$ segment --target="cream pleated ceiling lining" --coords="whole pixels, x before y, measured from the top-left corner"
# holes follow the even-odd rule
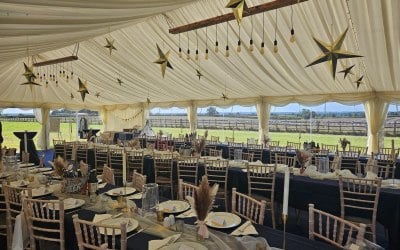
[[[51,1],[51,7],[47,1],[14,1],[0,4],[1,35],[0,40],[0,106],[67,108],[117,109],[141,105],[149,95],[153,107],[187,106],[194,102],[197,106],[238,104],[252,105],[262,100],[278,105],[294,102],[313,104],[329,101],[348,103],[362,102],[376,97],[391,101],[399,101],[400,75],[400,40],[399,36],[400,18],[396,10],[400,10],[400,3],[396,0],[386,0],[348,1],[349,9],[345,0],[323,1],[312,0],[293,6],[296,43],[289,43],[291,7],[279,9],[277,37],[279,54],[272,53],[275,22],[275,11],[265,12],[265,54],[261,55],[258,50],[262,40],[262,14],[244,18],[241,28],[242,52],[237,54],[238,28],[236,21],[229,22],[227,39],[227,23],[218,25],[219,54],[213,51],[216,38],[215,26],[207,28],[209,60],[204,60],[206,29],[198,30],[200,65],[195,61],[196,31],[181,34],[180,41],[183,52],[188,48],[188,36],[192,60],[178,58],[179,36],[167,33],[169,28],[231,12],[224,7],[227,1],[217,0],[189,1],[180,0],[170,1],[157,0],[139,1]],[[73,70],[76,77],[68,82],[61,80],[57,87],[51,81],[48,87],[34,87],[32,92],[29,87],[19,85],[24,82],[22,61],[26,61],[28,42],[30,55],[39,53],[37,61],[71,55],[74,43],[80,41],[79,61],[73,63]],[[345,65],[356,64],[353,75],[344,80],[342,74],[337,74],[335,82],[326,63],[307,68],[305,66],[319,56],[321,52],[313,40],[313,36],[327,42],[338,37],[349,25],[349,29],[342,48],[365,57],[338,61],[338,72]],[[168,69],[163,80],[159,65],[153,63],[157,58],[156,42],[164,52],[171,50],[170,61],[175,70]],[[78,92],[77,76],[88,81],[89,94],[83,103]],[[113,37],[116,50],[110,56],[104,39]],[[354,80],[358,75],[364,75],[364,84],[357,90]],[[247,51],[252,27],[255,50],[251,53]],[[268,1],[246,0],[250,7]],[[224,57],[227,40],[230,50],[230,57]],[[199,80],[195,71],[199,68],[204,76]],[[221,99],[222,91],[231,99],[225,101]],[[121,87],[117,82],[117,77],[123,80]],[[354,25],[349,21],[348,8]],[[74,93],[75,99],[70,99],[70,93]],[[95,96],[96,91],[100,93],[100,98]]]

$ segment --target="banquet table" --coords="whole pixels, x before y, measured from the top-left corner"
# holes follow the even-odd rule
[[[65,218],[66,249],[77,249],[77,242],[73,225],[72,215],[77,214],[81,220],[82,219],[92,221],[96,213],[96,212],[86,209],[81,209],[66,213]],[[320,241],[312,241],[306,238],[288,233],[286,235],[286,249],[328,249],[337,249],[332,246]],[[149,234],[144,231],[131,237],[130,234],[134,234],[136,231],[128,233],[128,242],[127,240],[128,249],[143,250],[148,250],[148,241],[162,238]],[[283,237],[283,232],[273,229],[269,227],[255,224],[255,227],[260,236],[265,238],[270,246],[280,248],[282,247]],[[211,232],[215,232],[230,234],[235,228],[231,229],[210,229]],[[183,219],[185,223],[185,227],[189,227],[195,223],[195,217]],[[114,186],[108,184],[102,189],[98,191],[101,192],[105,192],[113,188]],[[141,200],[135,200],[135,201],[140,208],[141,205]],[[242,224],[246,221],[242,220]],[[166,200],[161,198],[160,198],[160,200]]]
[[[33,138],[36,136],[37,132],[25,131],[21,131],[23,132],[14,132],[14,135],[20,139],[20,160],[22,160],[22,152],[25,151],[25,143],[24,134],[26,133],[27,140],[26,143],[27,147],[27,151],[30,155],[29,156],[29,162],[34,163],[37,165],[38,165],[40,161],[39,160],[38,153],[36,149],[35,142],[34,144]]]

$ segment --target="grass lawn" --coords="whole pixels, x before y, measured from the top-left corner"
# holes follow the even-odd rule
[[[4,141],[2,146],[15,147],[19,150],[19,139],[12,133],[15,131],[24,131],[24,130],[40,132],[41,127],[39,123],[35,122],[16,122],[2,121],[3,129],[3,133]],[[243,131],[221,130],[208,130],[209,136],[219,136],[220,141],[225,141],[225,137],[234,137],[236,142],[247,142],[247,138],[258,138],[258,132],[254,131]],[[280,145],[286,145],[287,141],[298,142],[310,141],[310,135],[308,134],[282,133],[278,132],[271,132],[270,135],[271,140],[280,141]],[[60,128],[61,133],[60,136],[56,133],[50,133],[50,145],[52,145],[52,140],[60,138],[64,139],[67,141],[77,140],[76,133],[76,123],[61,123]],[[312,138],[316,143],[333,144],[339,144],[339,138],[342,137],[338,135],[320,134],[313,134]],[[189,133],[189,129],[185,128],[158,128],[156,127],[152,129],[157,133],[161,130],[165,133],[172,133],[175,138],[180,134],[184,134]],[[346,136],[353,146],[365,146],[367,141],[367,136]],[[385,147],[391,147],[391,139],[395,139],[395,148],[400,147],[400,138],[389,137],[385,137]],[[102,129],[102,125],[90,125],[90,128]],[[204,129],[199,129],[197,134],[203,135],[205,131]],[[34,139],[37,146],[38,134]]]

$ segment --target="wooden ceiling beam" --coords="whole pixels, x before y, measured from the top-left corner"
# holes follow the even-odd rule
[[[169,29],[169,33],[173,34],[177,34],[198,29],[218,24],[230,21],[235,19],[234,13],[229,13],[223,15],[214,17],[196,22],[181,26]],[[302,2],[309,1],[307,0],[277,0],[270,2],[251,7],[248,8],[248,11],[243,13],[243,17],[249,16],[276,9],[277,9],[295,4]]]
[[[33,64],[34,67],[37,67],[51,65],[61,63],[77,60],[78,60],[78,56],[74,55],[70,56],[64,57],[63,58],[59,58],[51,60],[45,61],[34,63]]]

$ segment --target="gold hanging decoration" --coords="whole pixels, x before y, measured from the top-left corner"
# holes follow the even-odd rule
[[[173,69],[173,68],[168,59],[170,52],[169,50],[165,55],[159,47],[158,44],[156,44],[158,52],[159,58],[153,63],[160,64],[161,68],[162,77],[164,78],[165,72],[167,67]]]
[[[240,25],[241,22],[243,18],[243,13],[248,11],[248,7],[245,0],[230,0],[225,7],[227,8],[231,8],[236,19],[239,25]]]
[[[86,94],[89,94],[87,87],[87,81],[85,81],[85,83],[80,80],[82,79],[78,78],[79,85],[79,89],[78,92],[80,92],[82,99],[83,103],[84,102]]]
[[[363,75],[359,77],[354,83],[358,84],[357,85],[357,89],[358,89],[360,85],[364,83],[363,81],[362,81],[364,76]]]
[[[106,39],[106,43],[107,43],[104,47],[108,49],[109,51],[111,57],[111,55],[113,50],[117,50],[115,46],[114,45],[115,40],[113,39],[104,38]]]
[[[337,73],[344,73],[344,78],[342,79],[345,79],[346,78],[348,74],[354,74],[351,72],[352,68],[356,65],[354,63],[352,66],[346,67],[342,70]]]

